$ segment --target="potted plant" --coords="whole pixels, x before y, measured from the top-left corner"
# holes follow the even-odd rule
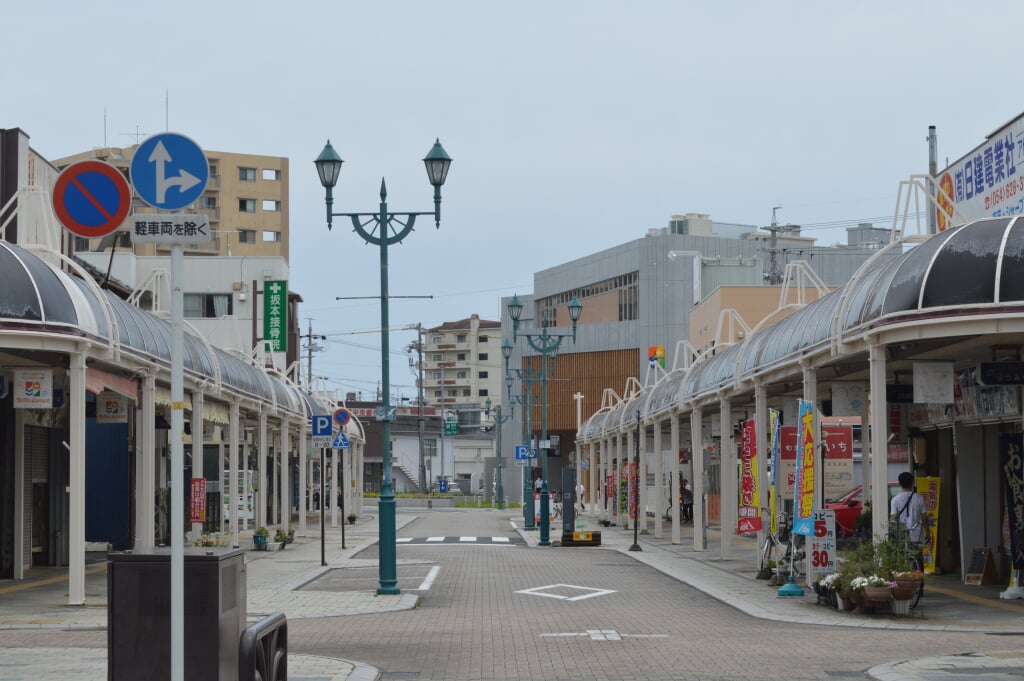
[[[351,512],[352,513],[349,513],[347,517],[349,524],[354,524],[356,521],[357,517],[355,513]]]
[[[283,550],[287,542],[287,535],[280,529],[278,529],[275,534],[274,541],[279,544],[279,549]]]
[[[266,551],[267,549],[266,544],[269,533],[266,527],[262,526],[255,531],[253,536],[253,540],[256,550],[261,551]]]
[[[892,581],[875,574],[853,578],[850,585],[854,591],[860,591],[863,595],[865,603],[869,605],[876,605],[888,603],[892,594]]]

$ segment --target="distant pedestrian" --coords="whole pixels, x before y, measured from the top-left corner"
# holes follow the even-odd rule
[[[693,492],[689,482],[687,479],[683,479],[682,486],[682,510],[683,522],[693,522]]]
[[[536,479],[534,484],[535,490],[538,494],[542,491],[543,483],[542,477],[538,475]]]
[[[579,482],[576,487],[576,493],[579,506],[581,511],[585,511],[585,504],[584,499],[585,491],[585,487],[583,483]]]

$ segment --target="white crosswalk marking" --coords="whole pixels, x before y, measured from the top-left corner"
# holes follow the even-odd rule
[[[445,538],[446,537],[440,536],[437,536],[433,537],[428,537],[425,541],[432,542],[443,542]]]
[[[414,539],[412,538],[396,538],[396,543],[405,543],[410,542]]]
[[[478,538],[474,536],[460,536],[459,539],[460,542],[475,542]]]
[[[491,537],[492,542],[497,543],[507,543],[511,540],[507,537]]]

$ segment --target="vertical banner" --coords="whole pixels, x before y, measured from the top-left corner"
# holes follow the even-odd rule
[[[793,501],[796,476],[796,464],[798,444],[798,435],[796,426],[781,426],[780,431],[780,451],[779,474],[777,482],[780,498],[789,501]]]
[[[928,521],[927,536],[921,538],[927,540],[922,542],[923,564],[923,571],[930,574],[935,572],[936,564],[935,560],[936,556],[940,478],[923,476],[916,479],[917,491],[925,500],[926,516]],[[1010,435],[1017,438],[1018,461],[1020,449],[1020,434]]]
[[[771,451],[771,473],[769,491],[769,530],[772,534],[776,534],[778,530],[777,495],[777,487],[778,469],[780,464],[781,420],[779,410],[769,409],[769,444]]]
[[[756,426],[756,419],[749,419],[741,425],[741,478],[737,533],[741,534],[760,531],[762,527],[759,504],[759,460],[757,454],[755,434]]]
[[[263,303],[264,320],[263,327],[263,340],[271,342],[273,352],[285,352],[287,348],[287,281],[283,280],[268,280],[264,282]]]
[[[206,480],[203,478],[191,478],[191,523],[203,523],[206,519]]]
[[[836,568],[836,549],[835,510],[828,509],[814,511],[814,532],[810,540],[811,562],[809,577],[814,582],[820,577],[835,572]]]
[[[814,426],[814,408],[811,402],[801,400],[799,403],[797,456],[796,467],[795,493],[793,533],[810,536],[814,533],[814,515],[813,510],[816,460],[815,451],[816,446]]]
[[[1006,504],[1009,515],[1009,534],[1011,549],[1011,563],[1017,569],[1024,568],[1024,546],[1021,541],[1024,537],[1024,454],[1022,454],[1022,434],[1001,433],[1000,438],[1000,454],[1006,488]]]
[[[855,487],[854,478],[853,437],[853,426],[837,424],[823,424],[821,428],[822,446],[824,453],[822,464],[824,495],[824,499],[836,499]]]

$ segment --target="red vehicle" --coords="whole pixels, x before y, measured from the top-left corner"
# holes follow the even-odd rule
[[[836,532],[841,537],[846,537],[853,534],[856,520],[863,513],[863,485],[858,485],[837,499],[826,501],[826,508],[835,511]],[[899,483],[891,480],[888,484],[888,496],[890,500],[900,492]],[[886,517],[888,517],[888,509],[886,509]]]

